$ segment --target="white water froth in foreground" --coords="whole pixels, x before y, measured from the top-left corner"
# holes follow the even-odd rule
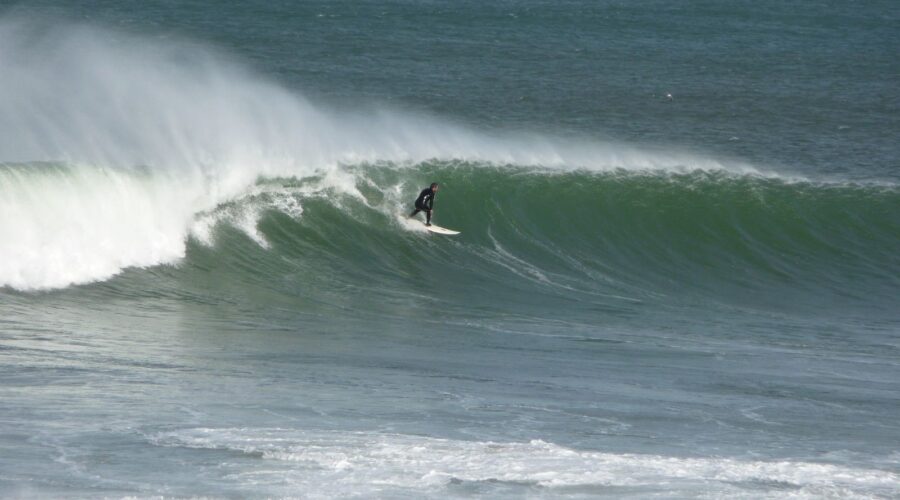
[[[463,483],[488,484],[506,483],[533,493],[564,494],[568,491],[619,494],[626,492],[677,496],[730,495],[759,497],[768,494],[779,497],[812,498],[833,497],[847,498],[900,491],[900,475],[887,471],[799,461],[751,461],[726,458],[689,458],[634,454],[621,454],[575,450],[539,440],[528,442],[487,442],[440,439],[408,435],[360,432],[305,431],[288,429],[198,428],[150,435],[150,442],[159,446],[231,451],[259,457],[257,467],[242,467],[239,474],[230,474],[229,458],[214,466],[229,481],[236,481],[261,493],[276,495],[302,494],[313,497],[343,497],[369,493],[414,492],[437,494],[450,485]]]
[[[341,165],[384,161],[406,166],[433,159],[562,168],[656,170],[724,169],[720,162],[679,154],[651,154],[620,145],[561,140],[534,135],[492,136],[431,118],[383,110],[352,114],[318,108],[300,96],[208,50],[186,42],[175,42],[62,22],[36,23],[10,15],[0,21],[0,170],[0,285],[23,290],[52,289],[107,279],[126,268],[172,263],[184,256],[186,237],[198,225],[195,217],[247,192],[260,177],[304,177],[336,170]],[[239,223],[253,237],[255,220],[251,217]],[[746,165],[728,168],[743,173],[756,172]]]

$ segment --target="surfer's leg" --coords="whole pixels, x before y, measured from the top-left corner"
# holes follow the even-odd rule
[[[414,216],[421,211],[417,208],[410,214],[410,218]]]
[[[432,210],[428,209],[430,210],[426,210],[426,225],[430,225],[431,216],[432,214]]]

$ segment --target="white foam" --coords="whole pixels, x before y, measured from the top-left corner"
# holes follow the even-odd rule
[[[433,159],[474,161],[570,169],[660,169],[674,171],[726,168],[719,162],[686,154],[650,153],[621,145],[557,139],[527,134],[490,135],[432,118],[384,110],[350,114],[316,108],[301,96],[246,70],[211,51],[190,43],[133,35],[55,20],[39,23],[9,14],[0,20],[0,197],[0,285],[26,290],[54,288],[106,279],[126,268],[175,262],[184,255],[184,242],[192,228],[199,240],[210,243],[213,219],[192,218],[246,193],[261,177],[321,177],[335,190],[361,198],[354,184],[359,180],[340,169],[339,165],[381,161],[407,165]],[[261,246],[267,243],[256,230],[256,216],[249,212],[235,222]],[[67,165],[66,175],[39,171],[35,161]],[[754,171],[749,166],[732,166],[736,171]]]
[[[62,287],[71,284],[108,278],[127,266],[143,267],[176,260],[184,254],[184,237],[195,210],[190,198],[162,178],[148,178],[101,168],[83,168],[67,169],[45,168],[40,170],[9,167],[0,170],[0,284],[25,290]]]
[[[258,476],[252,468],[230,477],[253,480],[265,472],[268,483],[286,485],[284,490],[264,493],[289,495],[292,487],[316,496],[344,496],[388,486],[402,490],[434,491],[459,482],[503,482],[549,489],[595,486],[599,488],[618,487],[683,493],[692,495],[754,493],[757,497],[768,489],[777,494],[804,497],[859,495],[900,491],[900,476],[893,472],[803,461],[752,461],[727,458],[688,458],[671,456],[609,453],[571,449],[539,440],[527,442],[489,442],[440,439],[419,436],[370,432],[307,431],[287,429],[196,428],[158,434],[151,437],[151,443],[164,446],[236,451],[261,457]]]

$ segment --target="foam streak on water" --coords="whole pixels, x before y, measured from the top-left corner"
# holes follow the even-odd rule
[[[150,442],[159,446],[237,452],[255,458],[254,471],[231,472],[228,464],[224,463],[223,479],[254,488],[264,487],[275,470],[286,470],[284,474],[278,474],[281,484],[273,490],[277,495],[300,491],[316,491],[313,496],[324,498],[360,494],[375,485],[395,494],[424,491],[436,496],[463,492],[465,484],[501,485],[495,493],[502,492],[504,484],[515,494],[591,493],[595,495],[662,494],[678,489],[685,493],[702,486],[701,492],[711,495],[746,495],[764,485],[778,485],[781,492],[795,498],[835,498],[858,497],[875,492],[888,493],[900,487],[900,476],[888,471],[842,467],[826,464],[784,461],[776,462],[707,458],[688,458],[579,451],[536,440],[525,443],[458,441],[396,434],[300,432],[287,429],[197,428],[148,436]]]

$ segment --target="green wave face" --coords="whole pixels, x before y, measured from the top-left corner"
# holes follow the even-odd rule
[[[801,183],[720,173],[563,173],[467,164],[429,163],[410,168],[381,165],[353,167],[342,171],[353,182],[338,188],[324,176],[304,179],[262,179],[251,193],[199,217],[210,229],[201,237],[193,233],[183,262],[162,272],[185,289],[200,287],[206,293],[224,293],[301,310],[388,314],[464,313],[466,317],[501,313],[572,318],[628,318],[663,308],[746,308],[807,315],[868,314],[896,317],[892,303],[900,286],[900,192],[894,187]],[[434,222],[463,232],[456,238],[429,234],[404,220],[419,189],[433,181],[442,183],[435,205]],[[146,289],[141,273],[132,271],[117,281],[137,280]]]

